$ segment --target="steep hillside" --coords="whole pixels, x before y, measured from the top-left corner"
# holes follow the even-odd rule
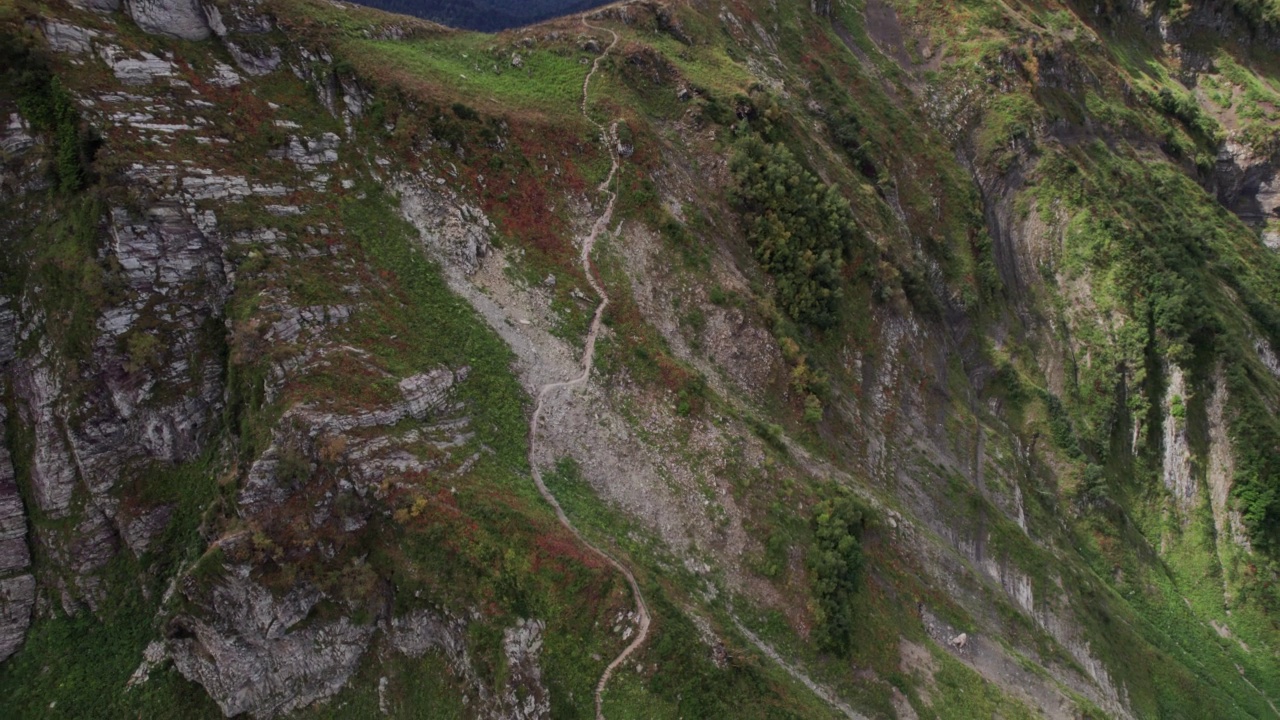
[[[956,718],[1271,718],[1280,700],[1280,10],[1268,1],[1074,3],[1051,0],[631,1],[493,36],[324,0],[0,0],[0,714],[17,717]]]

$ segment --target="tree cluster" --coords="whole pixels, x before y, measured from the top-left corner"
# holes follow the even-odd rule
[[[863,562],[860,538],[864,523],[863,511],[855,499],[846,492],[834,498],[820,502],[815,509],[813,522],[815,542],[809,561],[814,577],[814,594],[816,603],[814,636],[820,648],[841,656],[847,655],[852,643],[854,623],[852,599],[860,584]]]
[[[764,143],[754,136],[749,136],[740,143],[731,165],[735,182],[734,198],[744,217],[748,237],[758,261],[775,279],[777,300],[782,311],[796,322],[823,328],[836,324],[842,271],[859,235],[848,201],[833,187],[825,184],[804,168],[783,145]]]

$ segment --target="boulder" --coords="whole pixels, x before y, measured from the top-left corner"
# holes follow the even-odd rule
[[[199,0],[127,0],[125,7],[127,13],[141,29],[148,33],[165,35],[191,41],[206,40],[212,33],[208,18]]]

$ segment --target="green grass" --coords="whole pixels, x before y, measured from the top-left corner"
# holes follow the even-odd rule
[[[661,53],[664,58],[679,70],[681,76],[698,88],[726,99],[746,91],[756,80],[741,61],[730,56],[725,45],[718,43],[697,44],[691,47],[681,43],[669,35],[642,36],[645,43]]]
[[[154,469],[139,476],[138,482],[147,486],[143,499],[148,505],[172,503],[176,506],[169,525],[139,560],[125,547],[106,567],[95,574],[101,578],[106,598],[97,614],[84,609],[72,616],[62,613],[57,591],[47,588],[40,591],[53,609],[49,616],[35,620],[20,651],[0,666],[0,693],[13,717],[81,718],[100,717],[212,718],[221,716],[207,694],[166,665],[155,670],[149,683],[127,692],[123,687],[140,662],[147,643],[163,635],[159,602],[169,578],[199,553],[200,539],[196,529],[217,492],[211,457],[174,468]],[[36,532],[53,532],[49,527],[37,527]],[[24,462],[17,469],[29,472]]]
[[[222,715],[201,687],[184,680],[171,666],[154,670],[150,682],[134,690],[125,691],[125,684],[141,660],[142,650],[157,633],[151,622],[156,606],[143,598],[137,586],[136,564],[121,556],[109,566],[104,576],[115,588],[99,616],[84,612],[74,617],[59,616],[38,622],[32,627],[22,651],[7,661],[0,670],[0,692],[5,698],[5,712],[11,717],[78,718],[218,718]]]
[[[708,717],[781,718],[824,717],[833,711],[805,689],[793,684],[773,662],[742,646],[727,627],[721,608],[709,608],[711,621],[724,641],[730,644],[728,665],[720,667],[711,662],[711,651],[681,605],[689,604],[701,581],[682,568],[650,534],[600,500],[572,460],[563,459],[543,477],[569,516],[590,537],[610,537],[626,551],[621,557],[637,574],[654,620],[649,640],[636,657],[645,669],[638,676],[629,664],[615,675],[606,694],[605,711],[609,718],[671,718]],[[564,717],[591,717],[584,707],[573,712],[566,708]]]
[[[1011,720],[1031,720],[1039,716],[1037,712],[1033,712],[1024,702],[1005,693],[945,651],[931,647],[933,660],[940,666],[933,676],[934,686],[929,688],[932,699],[932,708],[939,720],[984,720],[995,717]]]
[[[401,72],[410,84],[421,80],[443,96],[467,98],[469,103],[502,112],[532,109],[553,116],[577,115],[583,80],[590,66],[579,61],[594,58],[593,54],[581,52],[572,46],[540,47],[499,47],[489,35],[460,34],[419,41],[352,40],[346,47],[354,65],[376,77]],[[524,63],[518,68],[511,64],[512,53],[519,54]]]
[[[355,337],[370,349],[393,375],[401,377],[441,367],[470,368],[470,374],[458,391],[473,415],[472,423],[484,444],[494,450],[493,460],[482,461],[513,469],[525,469],[527,451],[525,409],[526,398],[510,368],[515,356],[465,301],[450,292],[438,267],[417,246],[416,232],[399,215],[381,189],[367,185],[364,200],[352,195],[344,204],[340,212],[344,226],[376,268],[395,274],[399,299],[356,323]],[[387,340],[393,335],[407,338],[398,343]]]

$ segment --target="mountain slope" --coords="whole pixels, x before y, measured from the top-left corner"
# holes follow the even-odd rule
[[[503,35],[476,35],[341,3],[283,0],[78,5],[12,0],[2,6],[0,340],[4,436],[0,473],[0,683],[16,716],[273,716],[592,717],[597,686],[604,717],[1274,717],[1280,694],[1275,582],[1280,522],[1280,268],[1275,223],[1277,70],[1271,5],[1221,2],[1085,6],[1055,2],[624,3]]]

